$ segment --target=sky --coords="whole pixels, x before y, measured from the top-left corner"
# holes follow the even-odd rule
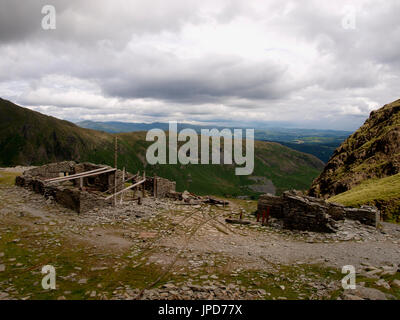
[[[202,124],[261,126],[275,124],[304,128],[355,130],[365,121],[371,111],[400,98],[399,84],[400,60],[400,0],[303,1],[199,0],[74,0],[62,1],[40,0],[0,0],[0,97],[42,113],[73,121],[88,120],[101,121],[160,122],[175,121]],[[43,22],[50,22],[48,12],[41,13],[44,5],[52,5],[55,10],[55,29],[43,29]]]

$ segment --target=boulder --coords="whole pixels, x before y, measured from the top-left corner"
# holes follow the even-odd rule
[[[362,298],[368,300],[387,300],[386,296],[384,293],[377,289],[364,287],[360,286],[356,286],[358,287],[354,290],[351,290],[351,294]]]

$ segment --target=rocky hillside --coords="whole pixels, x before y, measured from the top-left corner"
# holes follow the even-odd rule
[[[400,172],[400,99],[371,113],[369,119],[336,150],[320,176],[314,181],[308,193],[313,196],[318,196],[326,198],[348,191],[353,187],[368,179],[381,178],[394,175]]]
[[[145,141],[146,132],[136,132],[113,134],[81,128],[69,122],[44,115],[25,108],[20,107],[8,101],[0,99],[0,166],[29,165],[39,165],[47,163],[66,160],[85,161],[114,165],[114,137],[118,136],[118,168],[126,167],[132,173],[145,168],[147,174],[157,173],[159,176],[175,180],[179,191],[187,190],[200,194],[208,194],[237,196],[242,195],[255,196],[268,190],[272,190],[279,194],[286,190],[294,188],[301,190],[308,189],[312,181],[323,170],[323,162],[311,155],[296,151],[276,143],[255,141],[255,165],[253,176],[236,176],[232,165],[164,165],[148,166],[145,158],[146,150],[151,143]]]

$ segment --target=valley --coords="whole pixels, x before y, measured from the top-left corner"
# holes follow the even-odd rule
[[[265,185],[274,187],[277,194],[289,189],[307,190],[313,180],[322,171],[324,164],[314,156],[299,152],[273,142],[255,141],[254,173],[250,176],[236,176],[234,165],[184,165],[179,164],[149,165],[146,160],[146,150],[152,143],[146,141],[146,132],[142,131],[113,134],[94,130],[81,128],[72,123],[44,115],[16,105],[6,100],[0,100],[0,166],[27,165],[38,165],[65,160],[85,161],[110,165],[114,165],[114,138],[118,137],[118,168],[124,167],[132,173],[145,169],[149,175],[156,173],[160,176],[176,181],[179,191],[189,190],[199,194],[211,194],[231,197],[244,196],[256,198],[260,193],[250,186],[255,184],[251,177],[263,177],[268,180]]]

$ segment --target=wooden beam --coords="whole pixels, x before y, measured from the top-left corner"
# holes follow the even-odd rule
[[[116,171],[115,167],[110,169],[98,172],[90,173],[82,175],[73,176],[61,177],[63,178],[59,180],[49,181],[49,183],[61,182],[71,180],[73,180],[86,177],[98,175],[114,171]]]
[[[145,198],[145,184],[143,184],[142,187],[142,197]],[[144,170],[143,175],[143,180],[146,181],[146,174]]]
[[[133,179],[137,178],[137,176],[135,175],[131,177],[122,182],[117,186],[122,185],[123,187],[124,183],[125,183]],[[115,188],[113,187],[112,187],[107,190],[102,193],[107,193],[111,191],[111,190]]]
[[[130,186],[125,188],[126,189],[121,190],[116,193],[105,198],[105,200],[108,200],[118,195],[119,194],[124,192],[141,184],[145,182],[146,180],[144,179]]]
[[[125,180],[124,183],[125,183],[135,178],[137,178],[137,175],[133,175],[133,176]]]
[[[103,167],[101,168],[96,169],[89,171],[87,171],[71,175],[65,176],[54,178],[43,180],[46,182],[54,181],[59,180],[60,180],[73,177],[78,177],[85,174],[97,172],[102,171],[107,169],[107,167]]]
[[[122,176],[122,180],[124,184],[125,178],[125,167],[123,167]],[[122,205],[123,201],[123,194],[121,194],[120,204]],[[122,188],[124,185],[123,183]]]

